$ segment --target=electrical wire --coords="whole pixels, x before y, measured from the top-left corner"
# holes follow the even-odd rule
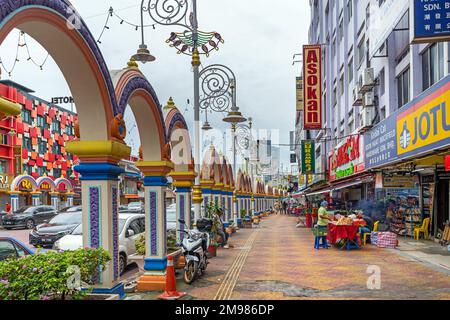
[[[9,77],[11,77],[12,73],[14,70],[16,66],[17,62],[19,62],[18,56],[20,47],[22,46],[20,42],[21,38],[21,32],[19,32],[18,41],[16,51],[16,53],[13,65],[8,71],[8,69],[5,65],[2,58],[0,56],[0,63],[4,70],[8,73]]]

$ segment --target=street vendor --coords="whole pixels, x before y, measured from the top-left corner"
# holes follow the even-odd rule
[[[327,212],[328,203],[327,201],[323,201],[318,211],[318,218],[317,225],[319,228],[323,228],[327,227],[331,219]]]

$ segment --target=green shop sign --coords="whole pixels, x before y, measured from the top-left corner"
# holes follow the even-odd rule
[[[338,170],[336,172],[336,179],[338,179],[346,177],[354,174],[355,172],[354,167],[352,164],[350,167],[346,169]]]
[[[302,155],[302,174],[315,174],[315,142],[312,140],[303,140],[302,143],[302,149],[301,147]]]

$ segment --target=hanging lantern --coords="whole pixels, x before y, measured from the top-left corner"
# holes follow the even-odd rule
[[[445,156],[444,162],[445,166],[445,170],[446,172],[450,172],[450,155],[446,155],[448,156]]]

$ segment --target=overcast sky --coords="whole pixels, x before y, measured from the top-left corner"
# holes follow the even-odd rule
[[[279,129],[280,143],[289,143],[289,131],[294,130],[295,116],[295,77],[299,75],[301,64],[292,65],[293,54],[301,52],[301,46],[307,42],[309,22],[309,0],[198,0],[199,28],[203,31],[218,31],[225,40],[218,52],[214,51],[209,58],[202,57],[203,66],[215,63],[225,64],[235,72],[237,79],[237,91],[238,105],[245,116],[252,116],[256,129]],[[193,122],[193,85],[190,58],[183,55],[177,55],[175,50],[164,43],[171,31],[183,31],[177,27],[157,26],[155,30],[146,27],[146,39],[152,53],[158,60],[139,67],[149,79],[156,91],[163,106],[171,95],[181,111],[189,110],[184,113],[190,126]],[[35,95],[48,100],[55,96],[68,96],[70,92],[56,64],[49,58],[42,71],[27,60],[26,48],[19,48],[19,60],[10,78],[36,91]],[[118,69],[124,67],[129,58],[136,50],[140,41],[140,32],[125,23],[121,25],[119,19],[111,18],[108,29],[104,33],[99,44],[109,69]],[[139,10],[140,0],[71,0],[74,5],[90,28],[95,37],[99,36],[105,23],[107,10],[112,5],[116,13],[128,21],[138,24],[140,17]],[[0,47],[0,56],[6,68],[10,69],[14,62],[17,47],[18,31],[13,31]],[[31,55],[39,65],[46,57],[45,50],[32,40],[27,38]],[[127,114],[127,126],[131,131],[129,140],[136,148],[140,147],[133,122],[133,117]],[[209,115],[210,124],[214,127],[224,130],[227,126],[221,120],[222,114]],[[281,159],[286,168],[289,162],[289,148],[281,147]],[[2,69],[2,79],[9,78],[6,72]],[[191,100],[191,106],[187,107],[187,99]]]

